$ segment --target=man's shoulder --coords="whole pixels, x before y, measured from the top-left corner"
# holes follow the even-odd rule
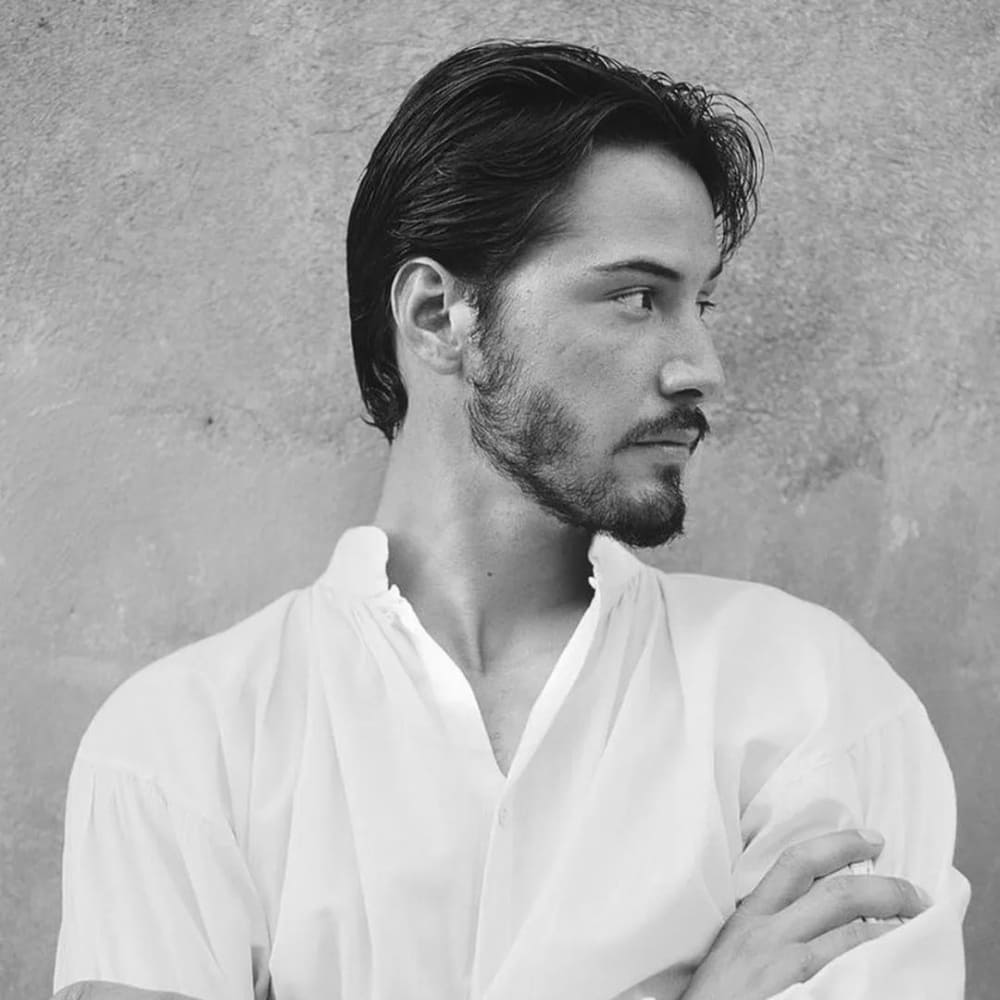
[[[217,764],[252,748],[263,708],[281,688],[283,706],[289,702],[288,689],[305,689],[304,676],[308,653],[308,609],[304,591],[292,591],[226,629],[183,646],[137,670],[109,694],[92,719],[80,743],[77,757],[92,766],[115,770],[166,785],[188,780],[200,771],[206,774]]]
[[[814,641],[822,641],[856,631],[843,617],[823,605],[795,595],[775,585],[756,581],[689,572],[670,572],[654,569],[664,593],[672,620],[686,627],[709,629],[722,636],[738,632],[745,634],[747,630],[765,632],[769,635],[789,635],[798,632]]]
[[[682,683],[694,702],[712,706],[711,719],[720,759],[754,763],[744,793],[786,758],[797,760],[831,758],[902,718],[924,715],[918,697],[905,680],[850,622],[828,608],[766,584],[694,574],[660,574],[668,622]]]
[[[672,638],[680,656],[697,661],[701,670],[708,669],[723,682],[744,690],[755,685],[771,696],[781,691],[790,702],[797,692],[803,699],[861,698],[867,708],[903,704],[915,698],[908,685],[850,621],[830,608],[766,583],[691,573],[657,573],[664,596]]]

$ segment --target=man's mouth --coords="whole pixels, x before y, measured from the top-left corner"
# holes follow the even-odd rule
[[[653,446],[683,448],[692,453],[700,442],[702,435],[700,431],[696,429],[689,430],[677,430],[664,433],[651,437],[645,438],[635,442],[635,446]]]

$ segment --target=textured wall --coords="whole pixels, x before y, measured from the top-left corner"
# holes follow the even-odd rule
[[[62,803],[71,755],[92,712],[116,684],[153,657],[228,624],[320,571],[341,528],[366,519],[376,495],[385,450],[361,422],[348,345],[342,247],[350,199],[367,154],[409,82],[454,46],[489,35],[562,37],[737,92],[758,108],[774,140],[759,227],[726,276],[715,323],[730,385],[715,414],[716,437],[696,469],[690,536],[661,558],[662,565],[765,580],[826,604],[857,624],[928,703],[956,772],[960,804],[959,863],[974,885],[967,930],[971,1000],[994,997],[1000,958],[992,946],[1000,916],[996,753],[1000,704],[1000,286],[1000,20],[992,0],[750,0],[737,4],[625,0],[493,0],[488,4],[411,0],[6,0],[0,7],[0,923],[0,997],[47,996],[58,917]]]

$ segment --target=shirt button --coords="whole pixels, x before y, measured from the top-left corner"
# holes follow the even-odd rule
[[[506,807],[501,807],[498,812],[497,817],[497,823],[501,828],[506,827],[508,820],[508,811]]]

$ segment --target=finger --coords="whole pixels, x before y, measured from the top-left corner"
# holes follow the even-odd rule
[[[819,936],[808,943],[798,945],[793,954],[801,969],[802,978],[797,981],[803,982],[814,975],[833,960],[858,946],[881,937],[895,930],[899,925],[895,923],[867,923],[856,921]]]
[[[86,986],[83,982],[69,984],[61,989],[53,995],[52,1000],[82,1000]]]
[[[807,893],[774,916],[772,928],[780,940],[805,942],[863,917],[873,917],[882,920],[894,917],[911,918],[924,911],[930,902],[916,886],[904,879],[872,875],[848,875],[832,877],[814,885]]]
[[[758,915],[769,915],[777,913],[799,898],[811,888],[815,879],[828,875],[849,864],[874,858],[880,853],[884,843],[879,835],[873,831],[844,830],[811,838],[786,848],[750,894],[740,902],[742,912]]]

